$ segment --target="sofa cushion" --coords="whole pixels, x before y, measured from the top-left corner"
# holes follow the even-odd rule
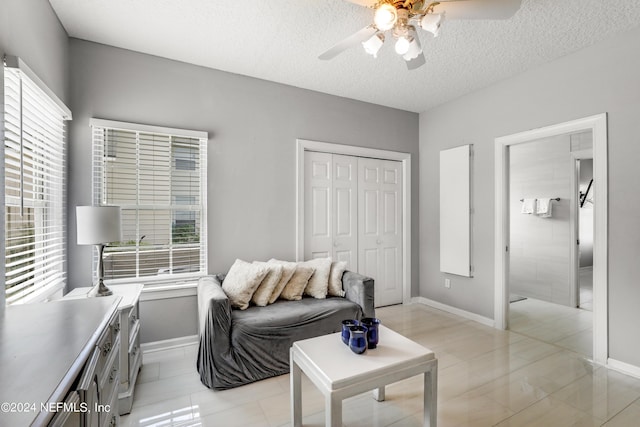
[[[347,268],[347,261],[337,261],[332,263],[329,278],[328,295],[333,296],[338,296],[343,297],[345,294],[344,289],[343,291],[342,277]]]
[[[291,278],[295,272],[297,264],[293,262],[282,261],[274,259],[271,259],[267,262],[270,264],[276,264],[281,265],[283,270],[281,278],[279,282],[274,289],[271,296],[269,300],[269,304],[274,303],[280,296],[284,288]]]
[[[280,281],[283,269],[281,265],[273,264],[269,264],[264,262],[254,261],[253,264],[265,266],[269,269],[267,274],[262,281],[252,296],[251,301],[258,306],[265,306],[269,304],[269,301],[274,290]]]
[[[328,290],[330,272],[332,263],[331,258],[316,258],[298,264],[301,265],[314,268],[314,273],[311,277],[304,291],[304,294],[320,299],[326,298]]]
[[[297,301],[301,299],[308,282],[314,272],[314,268],[297,265],[294,274],[284,288],[280,296],[281,299],[293,301]]]
[[[229,299],[232,306],[243,310],[247,308],[254,293],[270,269],[266,266],[253,264],[237,259],[227,274],[222,284],[222,288]]]

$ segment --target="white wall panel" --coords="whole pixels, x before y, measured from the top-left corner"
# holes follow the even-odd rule
[[[471,145],[465,145],[440,152],[440,272],[454,274],[471,278],[471,231],[470,210],[471,206],[470,173]]]

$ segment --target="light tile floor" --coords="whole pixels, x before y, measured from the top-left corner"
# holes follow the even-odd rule
[[[534,337],[511,331],[500,331],[460,317],[420,305],[383,307],[376,312],[385,325],[434,350],[439,360],[438,397],[438,422],[441,427],[454,426],[636,426],[640,417],[640,380],[600,367],[593,366],[581,355],[555,344],[545,343]],[[284,375],[234,389],[215,392],[201,385],[195,368],[197,347],[191,346],[174,350],[146,354],[136,391],[132,414],[120,418],[123,426],[290,426],[289,397],[289,375]],[[415,377],[388,386],[385,402],[376,402],[369,393],[347,399],[343,406],[344,426],[421,426],[422,400],[422,377]],[[322,426],[324,421],[323,397],[303,375],[303,421],[305,426]]]
[[[578,353],[592,359],[593,345],[593,315],[592,311],[564,306],[529,298],[510,304],[509,323],[509,329],[513,332]]]

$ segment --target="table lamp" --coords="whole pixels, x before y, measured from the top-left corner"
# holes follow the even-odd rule
[[[97,283],[87,296],[105,296],[112,295],[112,291],[103,283],[104,275],[103,256],[105,244],[112,242],[116,242],[121,240],[121,232],[120,207],[116,206],[76,206],[77,235],[77,245],[94,245],[98,248]]]

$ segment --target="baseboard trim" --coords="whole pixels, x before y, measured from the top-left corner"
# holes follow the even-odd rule
[[[187,336],[164,340],[146,343],[142,343],[140,346],[144,354],[165,350],[187,346],[197,344],[198,342],[198,335],[194,335],[190,336]]]
[[[610,358],[608,358],[607,363],[607,367],[613,370],[638,378],[640,378],[640,367],[623,362]]]
[[[412,303],[417,303],[425,305],[453,314],[460,316],[467,319],[472,320],[490,327],[495,327],[495,323],[494,320],[480,315],[435,301],[422,297],[413,297],[411,300]]]

